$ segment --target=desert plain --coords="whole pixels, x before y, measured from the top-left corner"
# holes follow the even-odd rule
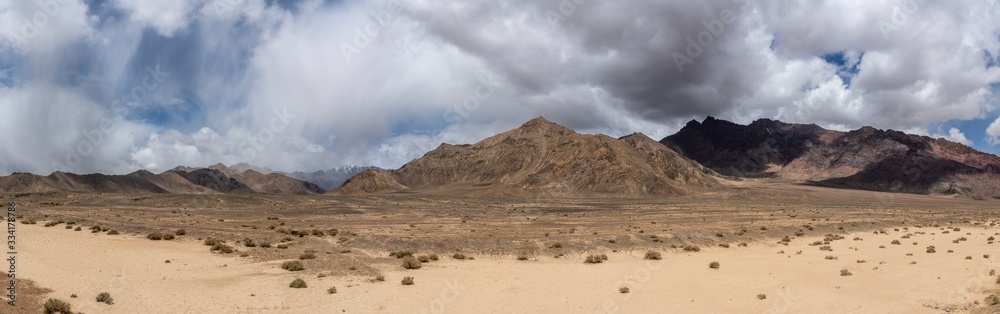
[[[433,191],[417,191],[361,196],[314,195],[152,194],[148,195],[108,194],[28,193],[3,195],[3,201],[17,203],[17,306],[2,308],[3,313],[38,313],[49,298],[67,302],[74,313],[734,313],[996,313],[1000,308],[990,297],[1000,293],[1000,241],[1000,201],[826,188],[769,179],[743,179],[725,182],[730,188],[713,192],[666,198],[575,197],[492,198]],[[287,271],[286,262],[301,262],[302,270]],[[114,301],[99,302],[94,298],[105,291]],[[306,288],[289,287],[296,278],[305,282]],[[400,284],[404,277],[413,277],[413,285]]]

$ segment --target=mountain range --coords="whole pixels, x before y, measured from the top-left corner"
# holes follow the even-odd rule
[[[747,126],[709,117],[702,122],[691,121],[677,133],[662,139],[661,143],[688,157],[722,174],[739,177],[765,177],[799,181],[823,186],[881,191],[926,194],[957,194],[975,198],[990,198],[1000,196],[1000,157],[977,151],[967,146],[942,139],[868,127],[846,132],[825,129],[813,124],[790,124],[767,119],[757,120]]]
[[[180,166],[159,174],[143,170],[124,175],[87,174],[83,175],[61,172],[55,172],[47,176],[43,176],[27,173],[17,173],[4,177],[0,177],[0,192],[15,193],[70,192],[77,193],[122,193],[131,194],[154,193],[204,194],[221,193],[250,194],[254,193],[275,194],[322,194],[330,189],[294,176],[299,175],[319,179],[331,186],[339,185],[349,177],[368,168],[353,166],[309,173],[299,173],[287,174],[241,163],[228,167],[222,164],[216,164],[204,168]]]
[[[540,117],[530,120],[517,128],[488,138],[474,144],[458,145],[444,144],[395,170],[353,166],[322,171],[286,173],[242,163],[229,166],[218,164],[203,168],[179,167],[157,174],[142,170],[125,175],[55,173],[45,176],[18,172],[0,179],[0,192],[13,193],[58,192],[91,193],[174,193],[195,194],[214,193],[319,194],[348,195],[382,193],[431,193],[456,195],[517,197],[524,196],[662,197],[730,189],[732,180],[751,178],[839,188],[909,193],[955,195],[979,199],[1000,198],[1000,157],[977,151],[967,146],[942,139],[866,127],[850,131],[827,130],[814,124],[790,124],[764,118],[744,126],[710,117],[701,122],[692,120],[676,133],[657,141],[641,133],[615,138],[600,134],[581,134]]]

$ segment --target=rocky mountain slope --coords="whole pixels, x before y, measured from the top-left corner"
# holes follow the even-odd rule
[[[976,198],[1000,197],[1000,157],[980,152],[964,145],[945,140],[868,127],[846,132],[827,130],[815,125],[791,124],[765,119],[758,120],[746,126],[709,117],[702,122],[691,121],[677,133],[660,140],[663,144],[723,174],[744,177],[771,177],[807,181],[813,184],[836,187],[911,193],[959,194]]]
[[[641,134],[635,134],[619,139],[601,135],[579,134],[569,129],[541,118],[535,118],[516,129],[499,134],[472,145],[455,145],[445,144],[396,170],[385,172],[367,171],[351,179],[332,193],[347,194],[362,191],[366,193],[398,191],[402,189],[447,191],[452,190],[464,190],[479,194],[500,195],[607,195],[615,196],[668,195],[679,195],[720,186],[709,170]]]

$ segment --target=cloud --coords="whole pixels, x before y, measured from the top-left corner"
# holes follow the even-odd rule
[[[200,1],[198,0],[113,0],[116,6],[127,12],[131,20],[147,25],[155,29],[161,35],[167,37],[171,37],[178,31],[186,28],[189,23],[190,15]]]
[[[941,135],[935,134],[931,137],[938,138],[943,138],[950,141],[970,146],[974,145],[973,141],[969,140],[964,133],[960,130],[956,128],[950,128],[947,135]]]
[[[444,142],[472,143],[541,115],[581,132],[623,135],[639,131],[657,139],[673,133],[691,119],[709,115],[744,123],[764,117],[841,129],[870,125],[925,134],[942,122],[994,118],[1000,74],[1000,11],[986,1],[908,2],[848,0],[771,3],[735,0],[598,2],[505,0],[497,1],[271,1],[259,0],[101,1],[55,0],[60,4],[60,14],[31,41],[18,40],[22,20],[45,10],[35,3],[0,1],[0,107],[10,108],[16,127],[37,132],[37,136],[6,140],[0,151],[7,169],[47,172],[53,162],[66,163],[62,155],[102,118],[116,123],[99,150],[68,170],[122,172],[141,168],[164,170],[180,165],[247,162],[282,170],[315,170],[352,163],[395,168]],[[130,94],[143,83],[148,68],[158,66],[170,76],[135,99]],[[984,142],[1000,145],[1000,121],[991,124]],[[945,139],[974,145],[961,129],[950,129]],[[92,115],[86,118],[65,114],[78,110]],[[917,7],[899,7],[901,3],[918,3]]]
[[[989,125],[986,130],[986,141],[991,145],[1000,145],[1000,117],[999,117]]]

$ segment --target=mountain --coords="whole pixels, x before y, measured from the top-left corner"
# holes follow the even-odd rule
[[[55,172],[46,177],[27,173],[17,173],[4,177],[0,177],[0,192],[15,193],[70,192],[75,193],[122,193],[126,194],[141,193],[212,193],[212,190],[192,183],[186,179],[173,173],[166,173],[159,175],[153,174],[147,171],[141,170],[125,175],[114,175],[92,174],[80,175],[61,172]]]
[[[1000,197],[1000,157],[977,151],[967,146],[941,139],[867,127],[847,132],[827,130],[813,124],[790,124],[762,118],[746,126],[709,117],[702,122],[691,121],[677,133],[660,140],[664,145],[722,174],[741,177],[768,177],[809,182],[816,185],[882,191],[927,194],[958,194],[976,198]]]
[[[234,178],[228,176],[220,170],[203,168],[190,171],[168,171],[176,174],[196,185],[208,188],[215,191],[223,193],[254,193],[255,191],[245,184]]]
[[[337,194],[390,192],[408,189],[427,191],[462,191],[466,193],[489,195],[590,195],[600,194],[618,196],[663,195],[679,195],[702,189],[720,186],[709,170],[641,134],[635,134],[619,139],[601,135],[580,134],[540,117],[531,120],[520,127],[494,136],[472,145],[456,145],[444,144],[394,171],[365,171],[331,192]]]
[[[247,170],[237,174],[233,178],[240,182],[245,184],[256,192],[272,194],[298,194],[302,195],[309,194],[321,194],[326,192],[326,190],[313,183],[292,178],[282,174],[276,173],[263,174],[254,170]]]
[[[328,170],[323,170],[312,172],[302,172],[282,173],[288,176],[296,179],[314,183],[325,190],[331,190],[338,187],[351,178],[358,174],[370,169],[383,170],[377,167],[357,166],[352,165]],[[262,170],[257,172],[269,173]]]

